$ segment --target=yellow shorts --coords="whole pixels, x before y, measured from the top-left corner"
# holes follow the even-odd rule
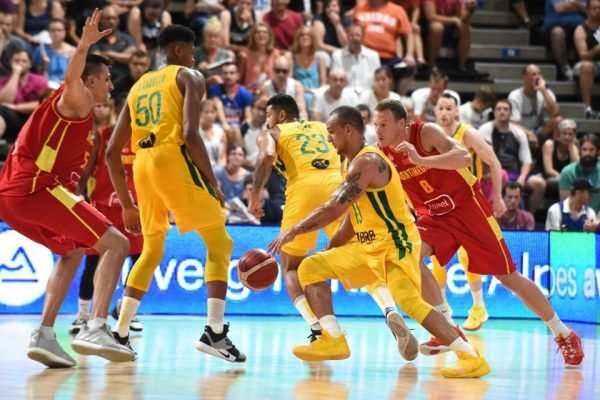
[[[185,147],[176,145],[167,144],[154,148],[144,149],[137,152],[133,168],[134,181],[138,199],[142,231],[143,235],[153,235],[167,232],[170,228],[168,210],[171,212],[180,233],[188,232],[192,230],[201,231],[226,223],[218,200],[209,182],[199,171],[193,163]]]
[[[281,228],[281,232],[284,232],[300,221],[315,209],[323,204],[330,199],[333,193],[339,186],[342,182],[341,174],[327,174],[322,176],[316,175],[309,182],[306,178],[302,182],[298,182],[286,191],[286,202],[283,213]],[[316,247],[318,235],[318,231],[316,231],[296,236],[293,241],[283,246],[282,250],[286,253],[293,256],[304,256]],[[322,229],[330,239],[336,231],[343,218],[342,217]]]

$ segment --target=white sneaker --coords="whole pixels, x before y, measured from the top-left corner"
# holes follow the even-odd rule
[[[111,332],[109,326],[105,324],[98,328],[91,330],[86,323],[81,329],[71,344],[72,348],[78,353],[84,355],[96,355],[112,361],[121,362],[136,360],[136,353],[131,349],[118,343]]]
[[[70,334],[74,335],[78,333],[83,326],[87,323],[89,319],[89,315],[85,314],[78,314],[75,319],[71,324],[68,330],[69,334]]]
[[[399,353],[405,360],[410,361],[416,359],[419,349],[419,342],[406,325],[403,318],[396,312],[392,312],[387,315],[386,322],[397,342]]]
[[[55,336],[52,340],[45,339],[39,328],[32,331],[29,347],[26,355],[31,359],[41,363],[51,368],[67,368],[75,366],[77,363],[71,356],[62,349]]]

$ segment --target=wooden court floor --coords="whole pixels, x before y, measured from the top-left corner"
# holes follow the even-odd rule
[[[203,330],[204,317],[170,316],[141,316],[146,330],[132,339],[139,356],[138,362],[110,363],[98,358],[77,356],[78,367],[70,369],[48,369],[28,359],[25,355],[30,331],[38,322],[38,316],[0,316],[0,399],[241,399],[449,399],[467,400],[482,399],[600,399],[600,326],[572,324],[581,334],[586,355],[582,369],[564,369],[562,358],[544,325],[539,321],[503,320],[489,320],[480,332],[468,336],[469,340],[486,355],[493,373],[481,379],[449,380],[439,376],[439,368],[455,360],[452,354],[435,357],[420,356],[412,363],[405,362],[398,354],[392,337],[382,319],[368,318],[340,318],[342,326],[347,333],[352,355],[348,360],[332,362],[305,364],[291,355],[291,346],[305,342],[308,332],[300,317],[231,317],[230,338],[249,356],[246,365],[234,365],[196,352],[193,345]],[[73,316],[61,316],[57,324],[59,341],[74,355],[69,346],[70,338],[66,331]],[[419,340],[427,338],[426,331],[409,321]]]

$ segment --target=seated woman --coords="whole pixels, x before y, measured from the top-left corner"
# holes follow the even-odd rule
[[[50,34],[51,42],[49,45],[42,44],[35,49],[32,55],[32,62],[37,72],[45,76],[49,81],[51,87],[57,87],[63,82],[66,69],[75,49],[73,46],[65,42],[67,25],[64,20],[52,19],[48,26],[48,30]]]
[[[362,92],[359,98],[359,103],[367,105],[370,110],[374,110],[378,102],[387,99],[402,100],[401,96],[397,93],[391,90],[393,83],[393,75],[391,69],[387,66],[381,66],[375,70],[374,77],[375,82],[373,88]]]
[[[214,100],[206,99],[200,105],[200,133],[203,140],[213,168],[220,165],[222,167],[226,165],[226,157],[225,150],[227,147],[227,136],[221,127],[216,123],[217,115],[217,106]]]
[[[148,53],[152,62],[152,69],[157,68],[160,64],[159,60],[158,45],[158,36],[161,30],[172,24],[172,16],[166,8],[163,0],[144,0],[140,6],[132,8],[128,16],[127,25],[127,29],[135,41],[137,49]]]
[[[211,18],[218,17],[221,12],[226,9],[220,0],[186,0],[184,10],[184,16],[188,22],[188,26],[196,33],[196,46],[200,46],[203,42],[204,39],[203,34],[204,27]]]
[[[235,61],[235,56],[232,51],[222,47],[222,25],[217,17],[212,17],[204,27],[204,40],[202,45],[196,47],[194,57],[196,64],[196,68],[202,72],[206,79],[207,87],[213,84],[219,84],[223,83],[222,79],[220,75],[222,65],[226,63]]]
[[[64,18],[64,10],[59,0],[24,0],[19,3],[15,33],[22,38],[33,48],[38,45],[43,41],[48,42],[49,40],[47,28],[51,19],[60,19]]]
[[[293,74],[293,78],[300,82],[305,90],[305,102],[307,110],[311,110],[312,103],[314,96],[314,91],[325,85],[327,80],[326,65],[324,60],[316,55],[318,42],[317,38],[311,27],[305,26],[301,26],[296,32],[292,46]]]
[[[224,47],[231,49],[236,53],[246,49],[249,43],[250,32],[257,22],[262,20],[262,14],[254,10],[252,0],[238,0],[234,6],[227,10],[223,10],[220,14],[220,19],[223,27],[222,31],[223,43]]]
[[[561,171],[566,165],[579,160],[580,156],[578,147],[576,143],[576,122],[571,119],[565,119],[558,124],[558,135],[554,138],[547,139],[542,146],[541,168],[542,174],[546,180],[547,184],[546,193],[558,198],[558,185]]]
[[[316,16],[313,26],[314,31],[318,40],[318,49],[326,51],[330,53],[348,44],[347,34],[345,28],[352,23],[351,18],[343,16],[340,5],[339,0],[328,0],[324,2],[324,12]]]
[[[274,36],[269,26],[263,22],[259,22],[250,30],[248,48],[239,54],[238,63],[238,70],[240,74],[240,84],[246,87],[255,94],[259,91],[265,81],[274,78],[273,73],[273,65],[276,58],[281,54],[280,51],[274,48]]]

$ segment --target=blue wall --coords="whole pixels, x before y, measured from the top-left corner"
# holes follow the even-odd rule
[[[599,263],[600,235],[576,233],[505,232],[506,239],[519,271],[536,282],[550,297],[552,303],[563,319],[587,322],[600,322],[600,274]],[[194,233],[179,235],[173,228],[168,237],[165,258],[155,273],[153,283],[140,309],[140,313],[205,314],[205,286],[203,278],[203,267],[206,251],[200,239]],[[0,313],[37,313],[41,311],[45,283],[56,259],[47,249],[24,238],[0,222]],[[279,227],[229,226],[228,230],[235,242],[232,260],[226,312],[230,314],[295,314],[296,312],[288,298],[280,275],[272,288],[259,292],[251,292],[239,283],[235,267],[238,258],[249,249],[266,247],[279,231]],[[484,276],[483,286],[489,314],[493,317],[508,318],[531,318],[536,317],[495,279]],[[379,310],[367,294],[362,291],[345,292],[336,282],[332,282],[335,312],[339,315],[379,315]],[[448,299],[456,316],[465,316],[471,305],[471,298],[462,268],[455,257],[448,266]],[[77,310],[77,303],[80,269],[77,274],[61,312],[74,314]],[[317,248],[324,248],[326,241],[322,235]],[[124,266],[125,271],[131,266],[128,261]],[[118,291],[119,295],[123,286],[120,281]]]

